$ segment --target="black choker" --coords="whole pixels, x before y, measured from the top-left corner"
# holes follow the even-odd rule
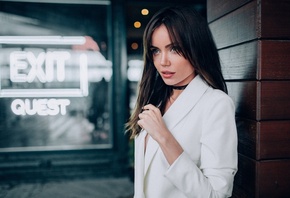
[[[183,90],[187,87],[188,83],[187,85],[179,86],[172,86],[171,85],[172,89],[179,90]]]

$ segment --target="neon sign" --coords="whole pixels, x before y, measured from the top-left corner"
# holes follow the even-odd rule
[[[17,50],[10,53],[10,81],[18,83],[31,83],[37,80],[41,83],[45,83],[54,81],[61,82],[65,81],[66,76],[65,75],[66,63],[73,58],[69,50],[57,50],[45,52],[40,52],[39,54],[35,54],[31,51],[21,51]],[[77,64],[79,67],[79,87],[77,88],[34,88],[24,88],[20,89],[16,88],[11,89],[9,88],[3,88],[0,80],[0,97],[67,97],[84,97],[88,95],[88,60],[86,53],[79,53]],[[16,36],[12,37],[4,36],[0,38],[0,44],[19,45],[27,44],[34,45],[32,44],[55,45],[80,45],[85,43],[85,37],[60,37],[56,36],[46,37],[20,37]]]
[[[46,52],[48,53],[43,52],[39,53],[36,57],[33,52],[27,51],[29,52],[21,51],[17,51],[10,54],[10,80],[13,82],[27,82],[31,83],[37,78],[41,83],[52,82],[54,79],[54,62],[56,62],[56,75],[57,81],[62,82],[65,80],[65,61],[70,58],[70,53],[66,51],[60,51]],[[30,67],[28,74],[25,74],[23,71],[28,69],[29,65]],[[42,68],[44,64],[45,69]]]
[[[31,101],[28,99],[23,100],[21,99],[16,99],[12,101],[11,106],[12,112],[17,115],[35,115],[37,114],[42,116],[51,115],[55,115],[59,114],[64,115],[66,114],[66,108],[70,103],[71,102],[67,99],[34,99]]]
[[[65,115],[67,111],[66,109],[70,104],[70,99],[60,99],[59,97],[84,97],[88,95],[88,58],[85,52],[79,52],[77,58],[71,55],[71,50],[64,50],[68,48],[67,46],[63,49],[58,49],[43,51],[36,53],[29,49],[11,51],[9,61],[9,72],[10,70],[9,80],[17,85],[16,88],[7,88],[1,86],[1,75],[0,78],[0,97],[12,97],[17,99],[13,100],[11,104],[11,109],[14,114],[19,115],[38,115],[43,116],[60,114]],[[0,37],[0,44],[13,45],[56,45],[59,46],[63,45],[80,45],[85,43],[85,37],[16,37]],[[67,67],[74,67],[78,65],[78,70],[79,76],[74,78],[79,79],[79,87],[73,88],[62,87],[64,82],[66,81],[66,73]],[[60,83],[56,88],[52,87],[45,88],[46,83]],[[28,97],[36,97],[39,99],[18,99],[21,98],[26,98]],[[43,88],[38,88],[40,84],[44,84]],[[48,99],[44,97],[50,97]],[[58,97],[57,99],[53,97]]]

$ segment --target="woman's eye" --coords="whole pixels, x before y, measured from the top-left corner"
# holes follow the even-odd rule
[[[170,51],[173,52],[178,53],[178,48],[176,47],[172,47]]]
[[[158,53],[161,51],[155,48],[153,49],[151,49],[151,53],[154,55],[158,54]]]

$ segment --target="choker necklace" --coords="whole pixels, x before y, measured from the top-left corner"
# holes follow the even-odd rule
[[[188,83],[187,85],[179,86],[172,86],[171,85],[172,89],[179,90],[183,90],[187,87]]]

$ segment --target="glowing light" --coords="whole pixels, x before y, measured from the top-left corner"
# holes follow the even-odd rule
[[[54,78],[54,61],[56,61],[57,73],[57,80],[62,83],[65,79],[65,62],[70,56],[69,52],[64,51],[48,52],[47,54],[44,52],[39,53],[37,57],[31,52],[17,51],[10,54],[10,78],[12,82],[27,82],[32,83],[36,78],[43,83],[48,82],[52,82]],[[27,70],[30,65],[29,73],[25,74],[25,70]],[[47,70],[42,69],[43,64]]]
[[[134,22],[134,27],[136,28],[140,28],[141,26],[141,22],[137,21]]]
[[[62,51],[40,52],[37,57],[31,52],[17,51],[10,54],[10,80],[13,82],[26,82],[30,83],[38,79],[42,83],[51,82],[54,80],[61,82],[65,81],[65,64],[67,60],[71,57],[70,53],[66,51]],[[79,57],[80,75],[80,89],[70,88],[60,89],[2,89],[0,84],[0,97],[83,97],[88,95],[88,73],[87,75],[88,66],[87,55],[82,53]]]
[[[88,74],[87,67],[88,63],[86,62],[88,62],[86,54],[81,54],[80,57],[80,79],[84,79],[80,81],[80,86],[84,96],[87,96],[88,94]]]
[[[138,47],[138,44],[135,42],[131,44],[131,48],[134,50],[138,49],[139,45]]]
[[[144,62],[141,60],[132,60],[128,61],[128,66],[129,66],[127,74],[127,79],[128,77],[129,81],[134,81],[138,82],[141,78],[143,67]]]
[[[0,97],[4,98],[15,97],[25,98],[26,97],[84,97],[83,93],[88,93],[88,91],[87,90],[75,89],[2,89],[4,90],[0,90]]]
[[[35,114],[42,116],[53,115],[62,114],[60,115],[65,115],[67,111],[66,112],[66,108],[70,103],[71,102],[67,99],[33,99],[32,101],[28,99],[23,100],[21,99],[16,99],[12,101],[11,105],[11,109],[14,114],[19,115],[37,115]]]
[[[0,43],[11,44],[36,44],[55,45],[81,45],[85,44],[85,40],[86,41],[85,37],[72,37],[54,36],[1,36],[0,39]]]
[[[147,9],[142,9],[141,12],[142,15],[148,15],[149,14],[149,10]]]

